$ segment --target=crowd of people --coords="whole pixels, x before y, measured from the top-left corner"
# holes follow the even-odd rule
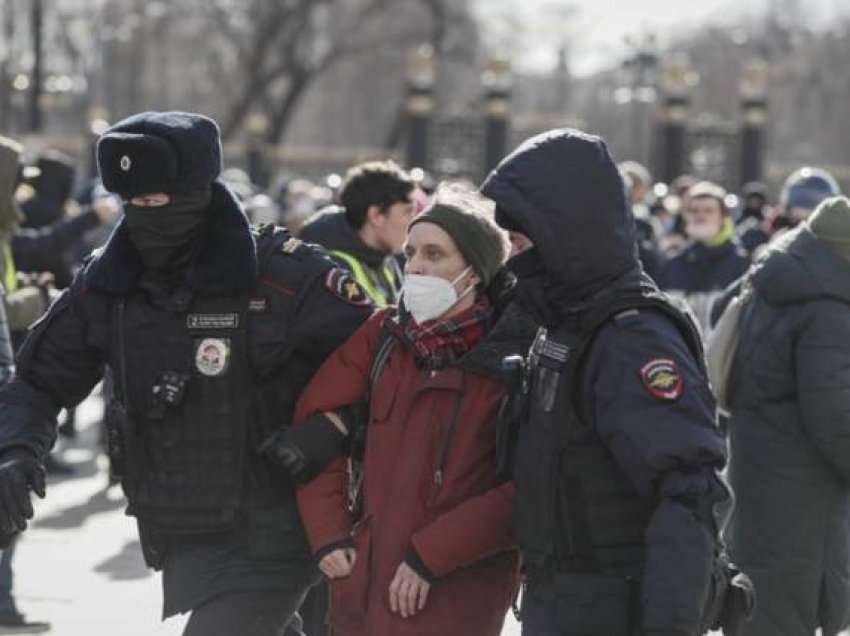
[[[25,167],[18,142],[0,138],[0,262],[6,329],[0,330],[0,468],[0,633],[47,631],[47,623],[27,621],[15,605],[11,590],[13,547],[33,514],[30,495],[45,495],[45,472],[68,470],[52,457],[60,410],[67,412],[59,433],[74,435],[73,409],[105,379],[104,445],[137,522],[145,561],[163,575],[164,616],[191,612],[184,635],[315,636],[498,635],[522,588],[520,613],[525,636],[696,636],[721,627],[727,635],[836,635],[850,624],[850,228],[850,204],[829,172],[806,166],[788,176],[774,202],[766,184],[747,183],[738,194],[688,174],[660,184],[636,161],[615,162],[602,138],[574,130],[554,130],[528,139],[482,182],[435,182],[425,171],[386,160],[363,162],[318,184],[291,178],[261,192],[241,170],[223,168],[218,126],[200,114],[144,112],[107,129],[97,143],[98,176],[80,185],[69,158],[50,150]],[[720,349],[728,358],[722,377],[709,372]]]

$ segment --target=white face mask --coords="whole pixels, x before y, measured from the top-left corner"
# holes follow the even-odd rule
[[[475,287],[470,285],[462,294],[458,295],[454,285],[471,270],[471,266],[466,269],[451,282],[439,277],[433,276],[410,274],[405,276],[401,294],[405,306],[415,321],[419,324],[441,316],[455,305]]]

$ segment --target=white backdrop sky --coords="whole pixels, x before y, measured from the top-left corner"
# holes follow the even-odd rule
[[[584,75],[619,62],[626,49],[624,41],[625,36],[653,32],[661,36],[671,32],[675,27],[694,28],[706,23],[727,23],[758,14],[771,0],[474,0],[475,11],[484,20],[486,41],[510,54],[516,66],[523,69],[545,72],[555,67],[557,50],[560,42],[570,42],[571,69],[575,74]],[[822,26],[835,16],[850,14],[850,0],[803,0],[807,22],[812,26]]]

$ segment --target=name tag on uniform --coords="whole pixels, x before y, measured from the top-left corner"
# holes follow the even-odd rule
[[[251,298],[249,301],[248,311],[252,313],[264,313],[268,311],[268,299],[261,297]]]
[[[238,328],[239,320],[239,313],[222,313],[220,314],[189,314],[187,317],[187,327],[190,329],[234,329]]]

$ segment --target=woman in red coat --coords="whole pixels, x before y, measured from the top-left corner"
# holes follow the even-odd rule
[[[308,537],[331,588],[330,624],[345,636],[498,636],[517,589],[519,560],[512,529],[514,483],[498,479],[495,458],[499,407],[506,390],[499,375],[503,356],[526,351],[535,328],[514,305],[499,312],[483,289],[497,287],[493,280],[507,256],[506,238],[471,195],[439,192],[435,203],[412,222],[408,231],[403,308],[378,311],[318,371],[302,396],[296,418],[311,427],[323,416],[348,433],[333,411],[368,397],[373,358],[386,337],[392,339],[387,358],[371,388],[367,441],[363,464],[362,511],[355,519],[348,507],[348,474],[346,458],[338,457],[314,479],[298,490],[298,502]]]

